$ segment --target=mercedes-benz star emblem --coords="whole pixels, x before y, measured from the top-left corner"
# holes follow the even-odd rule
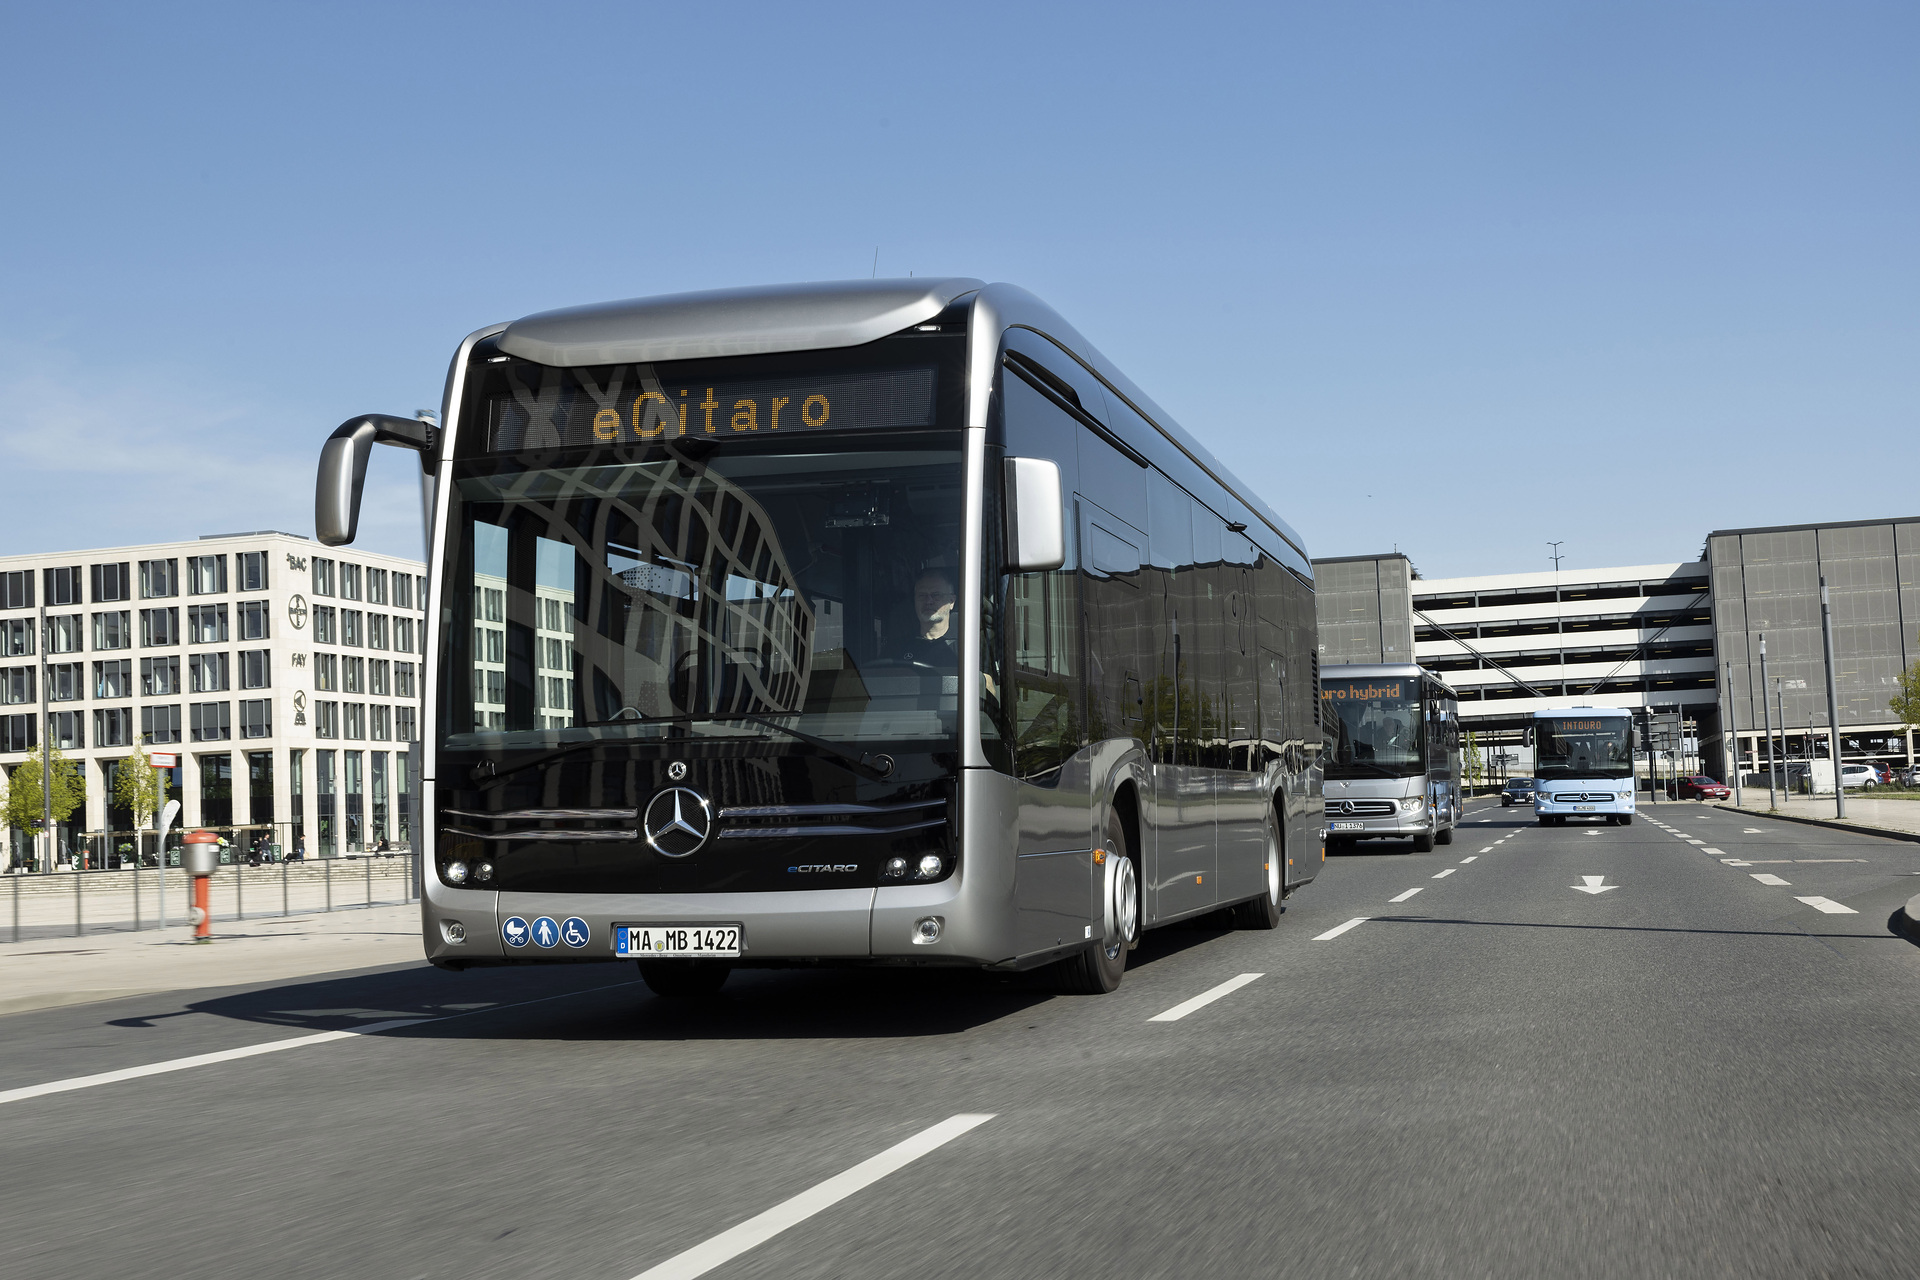
[[[705,797],[686,787],[672,787],[657,793],[642,813],[642,827],[648,844],[663,856],[680,858],[696,852],[708,842],[713,828],[712,807]]]
[[[689,766],[683,761],[674,761],[669,764],[667,770],[668,777],[673,781],[677,782],[683,780],[687,775]]]

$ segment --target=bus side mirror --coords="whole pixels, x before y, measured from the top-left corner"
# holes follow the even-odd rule
[[[1011,457],[1004,459],[1004,473],[1007,567],[1010,572],[1022,573],[1058,569],[1064,564],[1065,548],[1062,488],[1058,464],[1046,459]]]
[[[324,445],[317,475],[315,506],[315,534],[323,545],[336,546],[352,543],[356,534],[367,465],[372,446],[378,443],[413,449],[421,454],[423,473],[433,473],[438,432],[436,425],[424,420],[377,414],[351,419],[335,430]]]

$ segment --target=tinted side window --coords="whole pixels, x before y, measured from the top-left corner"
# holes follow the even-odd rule
[[[1042,780],[1086,743],[1081,653],[1082,641],[1075,521],[1063,510],[1068,555],[1060,570],[1006,576],[1003,614],[1011,691],[1009,706],[1016,775]],[[1050,458],[1061,466],[1063,497],[1071,497],[1077,482],[1077,420],[1010,371],[1002,377],[1007,450],[1014,456]]]

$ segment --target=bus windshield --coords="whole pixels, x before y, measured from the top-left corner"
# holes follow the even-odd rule
[[[1338,737],[1325,771],[1328,778],[1401,777],[1424,773],[1427,769],[1420,682],[1417,678],[1393,676],[1367,679],[1323,679],[1321,688],[1322,706],[1336,717]]]
[[[1541,779],[1596,778],[1624,778],[1632,775],[1633,763],[1631,721],[1623,717],[1576,717],[1536,720],[1536,776]]]
[[[765,738],[765,729],[738,716],[778,717],[785,726],[833,741],[938,745],[957,737],[959,559],[963,477],[961,443],[953,433],[809,436],[724,445],[697,458],[658,450],[636,461],[589,455],[567,465],[523,466],[516,457],[457,462],[450,505],[442,713],[447,747],[511,751],[599,739]]]

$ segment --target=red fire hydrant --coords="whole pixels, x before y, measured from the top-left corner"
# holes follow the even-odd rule
[[[196,942],[207,942],[211,940],[210,921],[210,878],[218,864],[219,837],[213,832],[197,830],[183,836],[183,867],[193,879],[192,906]]]

